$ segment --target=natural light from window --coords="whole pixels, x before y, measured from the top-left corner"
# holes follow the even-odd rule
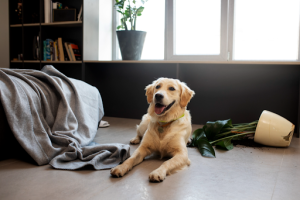
[[[299,0],[235,0],[234,23],[234,27],[233,60],[298,60],[299,28],[299,9],[300,7]]]
[[[175,11],[174,16],[175,23],[174,30],[175,45],[174,49],[175,51],[175,55],[216,55],[220,54],[221,14],[221,0],[174,0]]]

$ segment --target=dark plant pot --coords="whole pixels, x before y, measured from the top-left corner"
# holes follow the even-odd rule
[[[142,31],[136,31],[132,30],[134,31],[117,31],[117,35],[119,43],[121,53],[122,57],[122,60],[140,60],[143,48],[146,35],[146,32]]]

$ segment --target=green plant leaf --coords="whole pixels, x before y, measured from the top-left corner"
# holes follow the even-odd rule
[[[233,144],[231,142],[232,138],[228,138],[230,139],[227,139],[220,141],[215,144],[217,148],[226,149],[224,150],[229,150],[233,149]]]
[[[199,137],[202,133],[203,131],[204,133],[203,128],[198,128],[200,129],[195,130],[192,135],[192,138],[195,139]]]
[[[218,134],[222,132],[220,131],[224,128],[232,127],[232,123],[231,119],[227,119],[229,120],[218,120],[214,122],[210,121],[209,120],[203,128],[206,135],[209,141],[212,141],[215,137]]]
[[[209,157],[215,157],[215,152],[212,146],[209,142],[207,138],[203,129],[201,128],[196,130],[195,130],[193,134],[192,135],[192,141],[190,145],[188,146],[193,147],[197,147],[202,156]]]
[[[144,8],[145,7],[141,6],[136,10],[136,15],[139,16],[141,16],[142,12],[143,12]]]
[[[124,13],[119,10],[116,11],[123,15]]]
[[[197,141],[197,147],[202,156],[215,158],[216,156],[215,157],[215,152],[212,145],[209,143],[207,139],[206,140],[204,139],[200,139],[198,140]]]
[[[203,131],[203,130],[204,129],[200,128],[196,130],[195,130],[192,135],[192,140],[190,144],[187,146],[192,147],[196,147],[197,146],[196,142],[197,138],[198,140],[200,135]]]
[[[119,9],[123,9],[125,1],[126,0],[119,0],[121,1],[116,0],[115,7],[118,7]]]

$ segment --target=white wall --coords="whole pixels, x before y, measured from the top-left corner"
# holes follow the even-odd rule
[[[84,5],[83,19],[84,21],[84,53],[83,58],[86,62],[86,60],[112,60],[112,10],[113,0],[85,0]]]
[[[110,0],[100,0],[99,3],[99,51],[99,55],[98,59],[101,60],[112,60],[112,15],[113,5],[114,1]]]
[[[0,42],[0,68],[8,68],[9,66],[9,14],[8,10],[9,8],[8,4],[8,0],[0,0]]]

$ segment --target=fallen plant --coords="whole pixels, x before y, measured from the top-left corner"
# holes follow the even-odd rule
[[[258,120],[250,123],[232,124],[231,118],[227,120],[218,120],[214,122],[208,121],[202,128],[196,129],[192,135],[192,141],[189,145],[189,147],[197,147],[200,152],[202,156],[209,157],[216,157],[215,152],[213,146],[215,146],[222,149],[229,150],[233,149],[233,145],[231,141],[236,140],[246,139],[254,136],[258,122]]]

